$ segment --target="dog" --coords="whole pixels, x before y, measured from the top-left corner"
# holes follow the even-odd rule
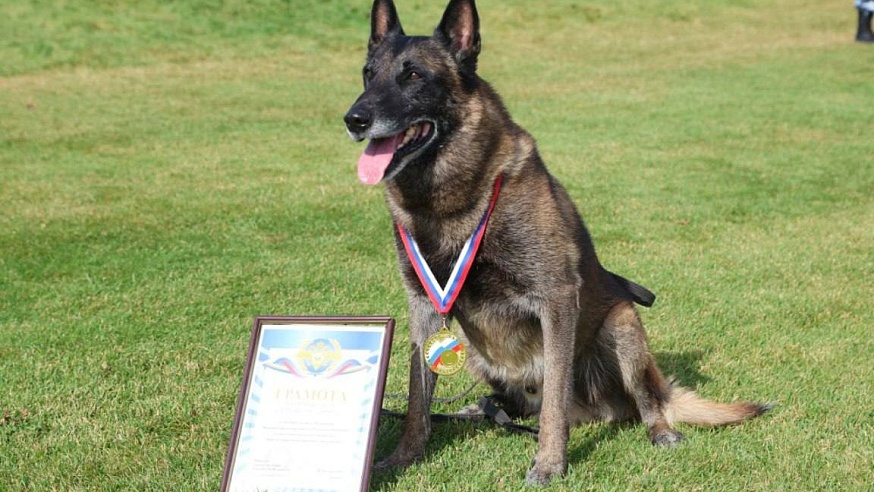
[[[532,136],[513,121],[497,92],[476,73],[481,46],[478,14],[474,0],[450,0],[432,37],[405,35],[392,0],[374,0],[371,13],[371,30],[363,74],[364,90],[344,116],[347,132],[354,141],[370,140],[358,163],[358,177],[369,186],[384,182],[387,205],[397,227],[395,233],[400,269],[409,302],[411,349],[408,410],[399,444],[377,467],[403,467],[423,458],[431,429],[430,409],[437,376],[423,359],[427,340],[447,323],[433,303],[410,254],[407,233],[438,283],[446,283],[463,248],[484,220],[488,225],[447,318],[460,324],[462,341],[467,347],[465,369],[493,388],[497,400],[514,416],[536,416],[540,423],[538,448],[525,482],[541,486],[566,473],[569,427],[581,422],[638,420],[646,424],[652,444],[673,447],[684,438],[671,424],[678,422],[714,426],[738,423],[766,412],[771,405],[744,402],[725,404],[706,400],[664,378],[648,348],[645,332],[634,304],[652,302],[652,295],[640,286],[606,270],[599,262],[589,233],[565,189],[546,169]]]

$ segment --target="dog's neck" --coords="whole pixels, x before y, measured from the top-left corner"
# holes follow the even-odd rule
[[[445,249],[452,250],[465,242],[475,228],[489,202],[493,180],[486,181],[486,176],[449,184],[444,187],[436,186],[433,180],[406,189],[401,182],[393,182],[386,187],[386,194],[388,205],[393,221],[407,229],[426,250]],[[440,244],[433,243],[438,237]]]
[[[464,109],[465,119],[447,127],[454,128],[451,134],[443,135],[439,150],[414,162],[386,184],[387,200],[393,219],[413,232],[420,228],[447,227],[462,237],[473,229],[487,206],[495,179],[501,174],[515,174],[534,151],[534,140],[513,122],[500,104],[500,100],[489,85],[479,78],[471,95],[458,102]],[[506,127],[517,130],[512,140],[507,139]],[[477,91],[487,92],[489,97],[474,97]],[[482,134],[496,136],[492,140],[482,141]],[[503,131],[489,131],[494,126]],[[477,166],[469,166],[473,161]]]

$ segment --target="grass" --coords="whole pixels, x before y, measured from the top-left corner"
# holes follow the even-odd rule
[[[0,206],[0,490],[33,491],[218,489],[252,318],[258,314],[389,314],[400,320],[389,376],[389,392],[405,392],[408,354],[404,296],[397,276],[388,218],[379,189],[359,186],[353,167],[360,147],[347,141],[340,118],[359,91],[359,71],[369,26],[366,1],[11,2],[0,4]],[[533,7],[528,1],[480,1],[484,48],[479,71],[500,90],[516,119],[537,137],[541,152],[583,211],[605,265],[657,291],[660,300],[644,313],[654,353],[665,370],[710,398],[777,401],[773,413],[743,426],[714,430],[683,427],[688,440],[675,450],[652,449],[641,426],[588,425],[572,431],[569,474],[549,490],[868,490],[874,468],[871,279],[874,266],[874,148],[870,130],[874,71],[871,48],[853,43],[855,13],[848,2],[729,1],[718,4],[664,0],[638,5],[560,0]],[[437,426],[425,461],[407,470],[374,475],[372,490],[518,490],[536,446],[528,439],[484,425]],[[438,21],[443,6],[412,0],[397,5],[408,33],[428,32]],[[386,419],[381,427],[377,453],[386,453],[398,438],[399,423]],[[438,394],[455,394],[470,382],[465,376],[440,379]]]

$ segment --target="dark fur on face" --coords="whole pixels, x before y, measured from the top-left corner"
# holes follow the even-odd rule
[[[647,303],[640,295],[642,288],[606,270],[598,260],[592,241],[575,207],[563,187],[547,172],[533,138],[513,121],[496,92],[475,73],[480,49],[479,20],[473,0],[451,0],[432,37],[406,37],[391,0],[374,0],[363,92],[344,118],[351,138],[371,140],[359,163],[359,177],[367,184],[385,183],[387,203],[393,220],[411,233],[439,282],[445,282],[461,249],[488,207],[496,179],[501,175],[503,185],[471,272],[449,316],[458,321],[469,352],[466,368],[479,379],[489,383],[506,409],[517,416],[538,416],[541,427],[537,454],[525,480],[540,485],[567,471],[566,451],[570,425],[580,422],[640,420],[646,424],[653,444],[674,445],[682,439],[672,422],[718,425],[737,423],[765,412],[770,406],[750,403],[721,404],[701,399],[695,393],[667,382],[653,361],[634,302]],[[422,343],[441,326],[441,318],[428,299],[396,233],[399,263],[409,302],[412,346],[408,414],[399,445],[379,466],[406,466],[423,457],[430,432],[429,414],[436,377],[423,363]]]

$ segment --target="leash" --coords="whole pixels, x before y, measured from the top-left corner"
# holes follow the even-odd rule
[[[468,395],[479,383],[474,381],[472,384],[460,393],[457,394],[450,397],[440,398],[434,398],[433,401],[435,403],[442,403],[440,404],[452,403],[461,399]],[[408,399],[409,395],[402,394],[398,393],[394,393],[385,395],[386,398],[393,399],[400,399],[404,400]]]
[[[456,413],[446,414],[442,413],[430,414],[430,420],[434,423],[442,423],[462,421],[481,422],[487,418],[497,425],[509,431],[528,435],[537,440],[539,433],[538,428],[516,423],[495,401],[492,396],[482,396],[476,405],[479,411],[466,409]],[[437,398],[435,402],[444,403],[456,401],[470,392],[478,383],[474,383],[462,393],[448,398]],[[381,408],[380,416],[403,419],[407,414]],[[391,394],[388,398],[405,398],[405,395]]]
[[[501,408],[497,405],[491,396],[484,396],[479,401],[479,405],[482,409],[485,415],[498,425],[510,431],[529,435],[536,439],[539,437],[539,428],[518,424]]]

